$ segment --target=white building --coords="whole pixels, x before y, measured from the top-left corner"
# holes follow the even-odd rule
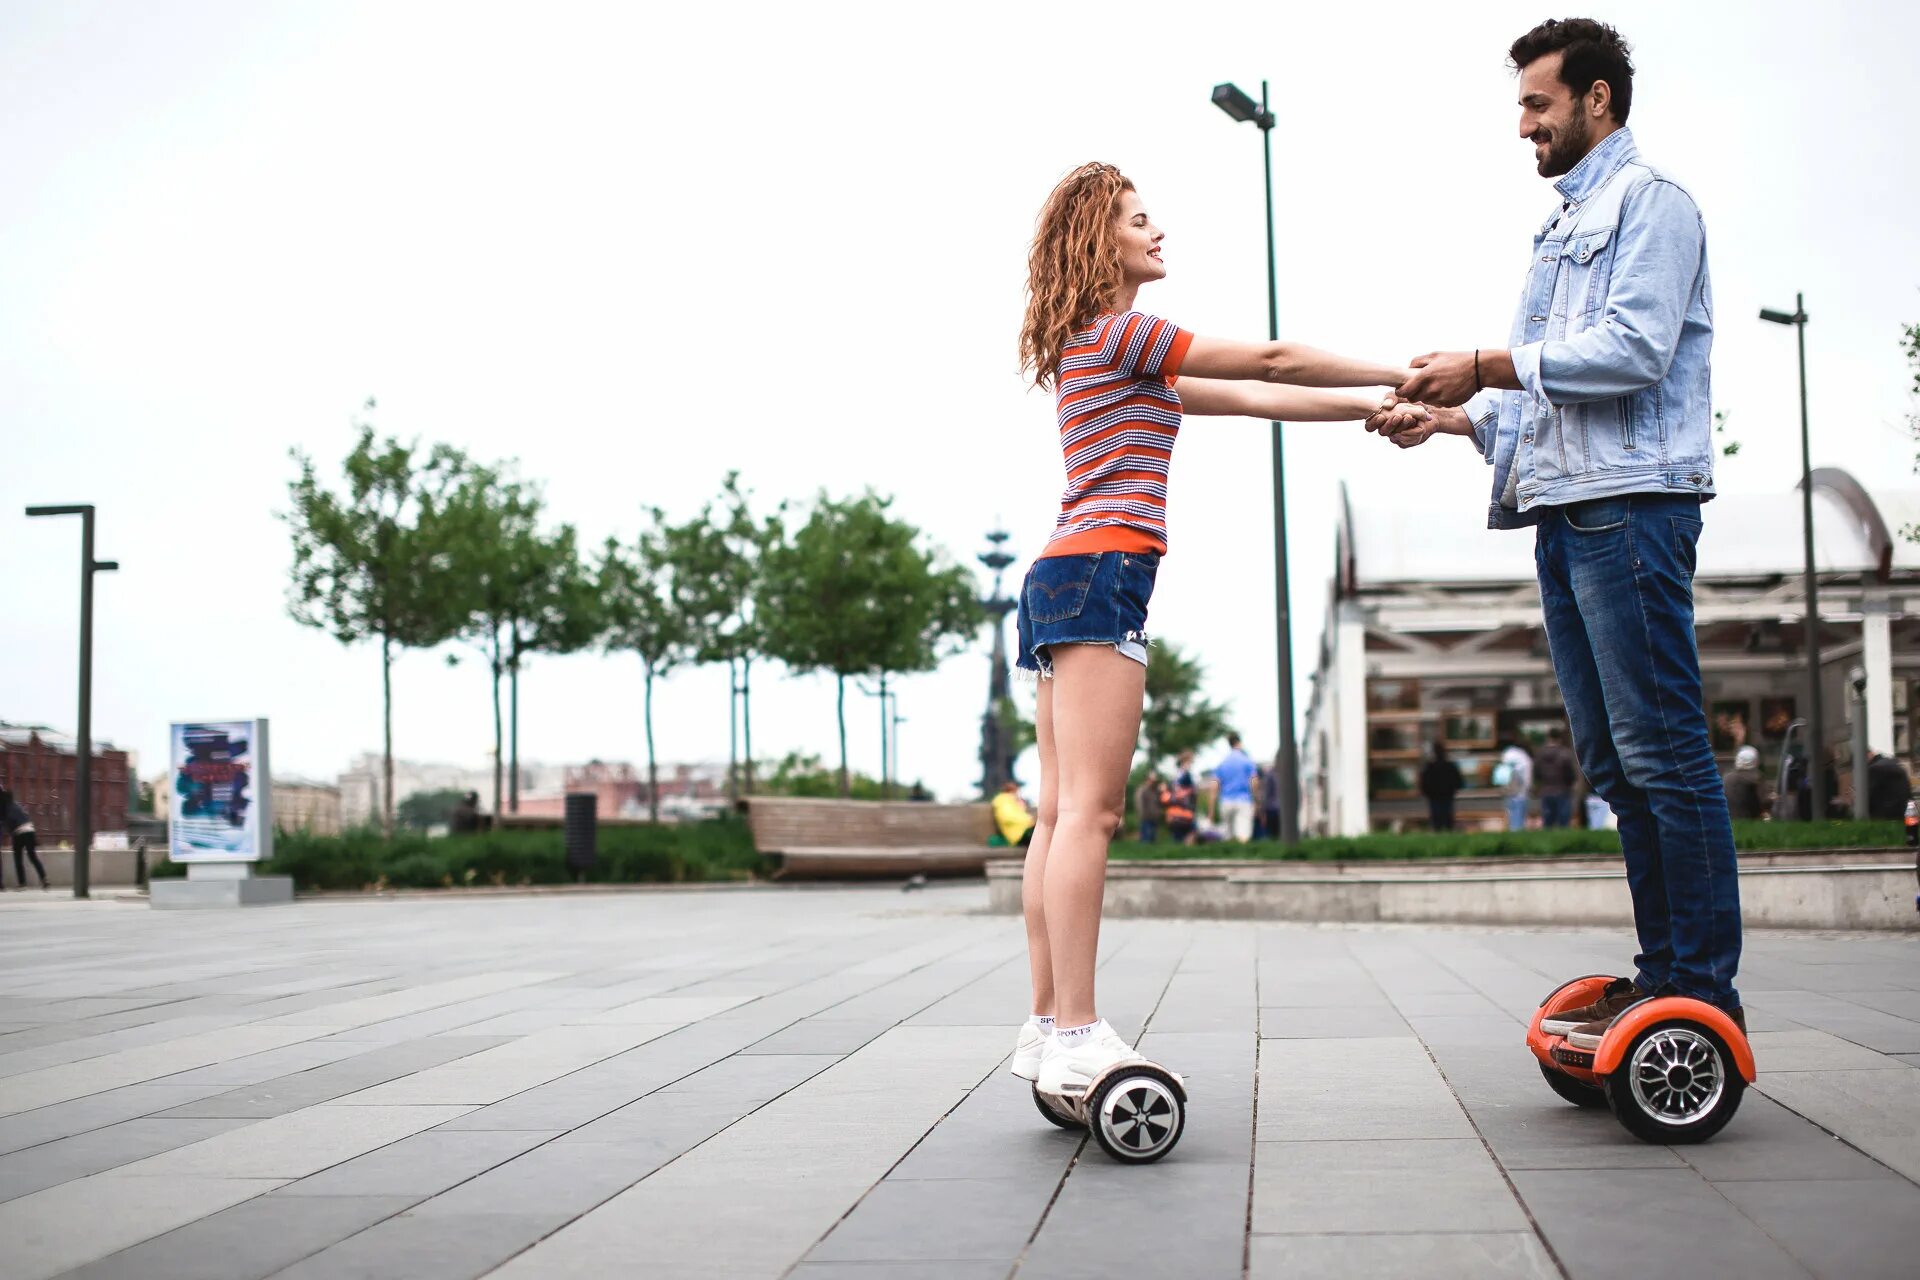
[[[1425,807],[1416,790],[1421,751],[1435,738],[1446,742],[1469,784],[1458,800],[1462,827],[1497,822],[1500,798],[1487,779],[1497,739],[1536,737],[1565,720],[1546,645],[1529,531],[1488,531],[1479,494],[1431,511],[1343,506],[1335,572],[1302,743],[1302,828],[1310,833],[1347,834],[1425,825]],[[1867,492],[1845,472],[1824,468],[1813,473],[1824,715],[1828,743],[1846,752],[1853,715],[1865,718],[1869,748],[1900,757],[1911,770],[1920,728],[1920,546],[1903,535],[1920,521],[1920,490]],[[1788,723],[1807,717],[1801,502],[1798,488],[1781,494],[1721,496],[1706,505],[1695,580],[1696,619],[1707,708],[1723,769],[1740,743],[1756,745],[1771,773]],[[1848,677],[1855,667],[1866,672],[1865,697],[1856,700]]]
[[[394,805],[419,792],[448,789],[478,793],[483,811],[492,811],[493,770],[490,765],[474,768],[449,764],[424,763],[395,759],[394,764]],[[379,753],[365,752],[338,777],[340,823],[347,829],[378,824],[382,810],[383,758]],[[520,791],[523,797],[530,792],[559,790],[564,783],[565,767],[522,761],[520,767]],[[502,775],[503,802],[509,779]]]

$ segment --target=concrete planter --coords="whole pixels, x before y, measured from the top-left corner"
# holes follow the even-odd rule
[[[1616,856],[1331,863],[1224,860],[1115,861],[1108,865],[1104,910],[1108,916],[1279,920],[1309,922],[1377,922],[1542,925],[1631,925],[1632,913],[1623,866]],[[1913,852],[1905,849],[1745,853],[1740,860],[1742,915],[1748,927],[1920,931]],[[991,910],[1008,914],[1020,911],[1021,863],[997,859],[987,865]]]

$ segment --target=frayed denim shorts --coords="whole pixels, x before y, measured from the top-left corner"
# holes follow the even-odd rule
[[[1040,558],[1031,565],[1021,588],[1017,618],[1018,652],[1016,666],[1048,679],[1052,676],[1051,646],[1073,644],[1104,644],[1144,666],[1148,663],[1146,620],[1160,558],[1153,553],[1111,551]]]

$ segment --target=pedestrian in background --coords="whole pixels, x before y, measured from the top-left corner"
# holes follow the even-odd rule
[[[1869,756],[1868,771],[1868,818],[1876,820],[1900,820],[1904,818],[1906,807],[1913,794],[1911,779],[1899,761],[1882,753],[1872,752]]]
[[[29,815],[10,790],[0,790],[0,827],[10,838],[16,876],[22,889],[26,889],[25,862],[30,858],[43,891],[49,887],[44,867],[37,853],[37,833]],[[0,888],[4,888],[4,875],[0,872]]]
[[[1435,740],[1429,744],[1428,758],[1419,776],[1419,789],[1428,806],[1430,831],[1454,831],[1455,798],[1465,783],[1457,764],[1449,759],[1443,742]]]
[[[1261,807],[1267,839],[1278,839],[1280,835],[1280,820],[1282,765],[1281,755],[1277,752],[1272,766],[1263,771],[1260,786]]]
[[[1564,732],[1557,726],[1547,731],[1547,741],[1533,762],[1534,781],[1538,788],[1542,826],[1548,829],[1566,828],[1571,822],[1574,789],[1579,776],[1575,755],[1566,744]]]
[[[1518,742],[1509,740],[1495,769],[1494,783],[1503,789],[1508,831],[1523,831],[1526,826],[1533,768],[1532,758]]]
[[[1737,750],[1733,768],[1722,778],[1731,820],[1758,820],[1769,811],[1772,801],[1769,787],[1761,772],[1759,751],[1754,746],[1742,746]]]
[[[1175,842],[1183,845],[1193,843],[1198,799],[1198,788],[1192,772],[1194,753],[1189,750],[1179,753],[1175,778],[1163,797],[1164,813],[1169,832]]]
[[[1150,768],[1134,795],[1136,813],[1138,821],[1138,839],[1144,843],[1156,843],[1159,827],[1164,818],[1163,783],[1156,769]]]
[[[1254,806],[1253,784],[1258,769],[1243,748],[1238,733],[1228,733],[1228,752],[1214,768],[1217,802],[1217,820],[1232,840],[1245,844],[1252,838]]]

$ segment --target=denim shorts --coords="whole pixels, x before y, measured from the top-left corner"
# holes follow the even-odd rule
[[[1020,593],[1017,618],[1018,648],[1017,667],[1051,678],[1050,646],[1070,644],[1104,644],[1144,666],[1148,662],[1146,620],[1160,557],[1153,553],[1111,551],[1040,558],[1030,566]]]

